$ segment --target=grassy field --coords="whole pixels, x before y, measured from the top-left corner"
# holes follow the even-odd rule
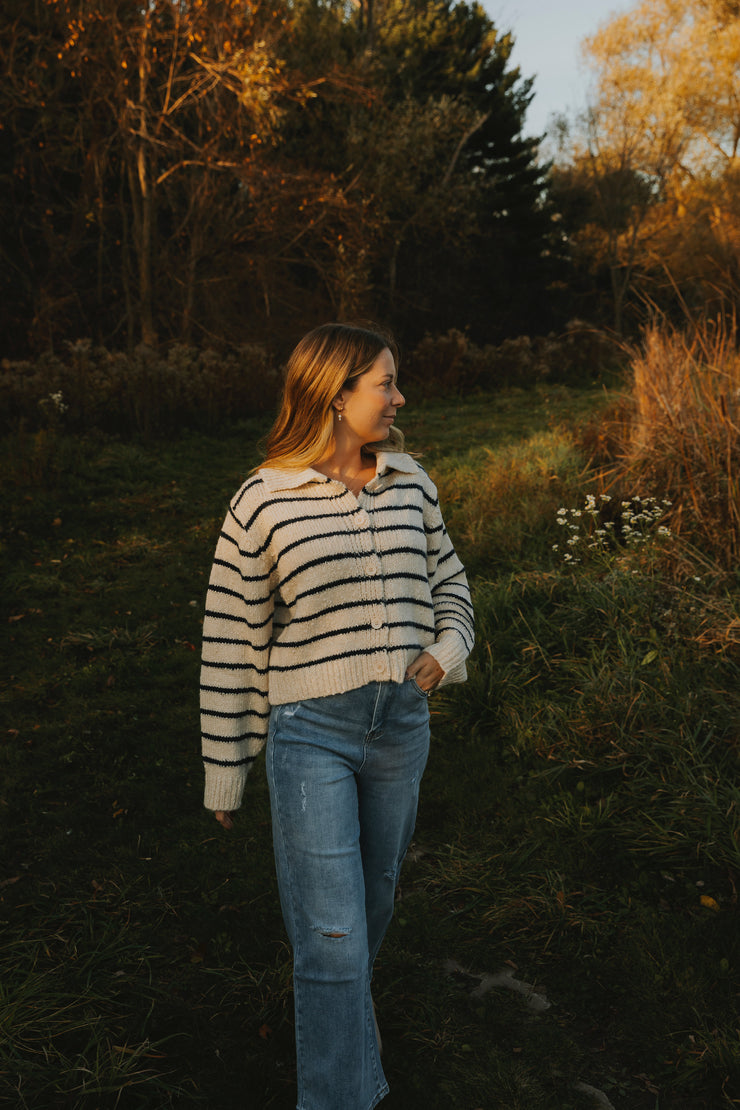
[[[449,528],[472,575],[479,640],[467,685],[433,699],[434,740],[416,838],[402,877],[398,911],[379,961],[375,989],[391,1092],[387,1110],[579,1110],[612,1104],[618,1110],[713,1110],[740,1105],[737,882],[740,870],[738,579],[682,548],[680,558],[652,540],[607,551],[583,547],[582,562],[565,564],[557,509],[580,509],[593,487],[573,434],[606,400],[597,390],[544,389],[408,407],[403,429],[439,485]],[[185,1107],[288,1110],[295,1105],[289,953],[281,921],[272,867],[268,804],[262,762],[255,768],[235,831],[228,836],[202,811],[197,709],[197,676],[203,597],[215,541],[228,500],[255,461],[262,424],[242,422],[215,439],[189,433],[164,444],[17,436],[4,443],[2,502],[3,627],[7,630],[0,739],[0,815],[4,868],[0,881],[0,1104],[32,1110]]]

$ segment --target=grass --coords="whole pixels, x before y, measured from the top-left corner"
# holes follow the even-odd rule
[[[660,322],[647,328],[640,347],[632,352],[629,396],[616,405],[611,419],[600,421],[599,432],[592,439],[595,452],[603,457],[603,478],[617,490],[640,491],[640,487],[660,487],[661,495],[674,502],[669,520],[675,533],[689,536],[716,562],[731,570],[737,566],[740,544],[740,357],[736,327],[720,321],[702,321],[681,331]]]
[[[565,566],[556,551],[558,507],[579,505],[593,484],[572,429],[602,404],[597,391],[540,390],[409,407],[404,430],[440,486],[449,526],[474,579],[479,639],[467,684],[433,700],[434,742],[413,850],[403,872],[397,915],[379,961],[375,988],[391,1087],[387,1110],[588,1110],[602,1091],[618,1110],[711,1110],[740,1105],[740,1047],[737,1012],[739,859],[737,578],[694,564],[689,548],[667,561],[650,546]],[[9,646],[0,699],[0,817],[5,869],[0,879],[0,1104],[32,1110],[151,1110],[198,1105],[286,1110],[295,1105],[289,955],[275,894],[265,776],[258,762],[234,834],[226,835],[202,812],[196,700],[199,640],[205,582],[227,500],[254,462],[262,424],[230,427],[217,439],[191,433],[157,445],[29,436],[7,440],[2,495],[3,620]],[[503,969],[534,989],[529,997],[488,979]],[[548,998],[549,1008],[531,1008],[535,995]]]

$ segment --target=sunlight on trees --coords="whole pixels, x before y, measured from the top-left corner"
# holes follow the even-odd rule
[[[257,339],[331,315],[380,315],[420,333],[431,324],[473,326],[486,340],[509,333],[535,289],[544,289],[543,265],[550,227],[542,202],[545,177],[534,142],[521,136],[531,85],[511,63],[512,39],[499,33],[480,5],[441,0],[377,0],[356,5],[324,0],[248,4],[238,0],[153,0],[144,6],[134,0],[9,0],[0,16],[0,54],[7,80],[0,87],[0,242],[4,263],[0,277],[0,318],[15,350],[38,349],[81,335],[130,350],[136,343]]]
[[[614,328],[622,330],[627,300],[661,304],[675,291],[691,311],[721,311],[739,305],[740,285],[735,249],[740,235],[736,189],[740,135],[740,16],[737,5],[726,0],[647,0],[607,22],[584,45],[585,56],[594,73],[590,109],[580,122],[565,159],[555,169],[555,187],[563,200],[580,188],[590,197],[586,216],[573,233],[572,250],[586,257],[593,272],[603,266],[609,273]]]

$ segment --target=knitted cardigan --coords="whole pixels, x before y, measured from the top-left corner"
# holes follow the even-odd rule
[[[206,602],[201,679],[202,740],[206,779],[205,806],[230,812],[240,806],[247,770],[265,744],[270,706],[344,692],[374,681],[404,682],[406,666],[426,649],[445,672],[441,684],[465,680],[465,660],[473,644],[473,615],[466,575],[444,527],[435,486],[420,465],[405,453],[378,452],[376,474],[356,498],[344,485],[309,468],[299,472],[264,467],[244,483],[231,502],[217,546]]]

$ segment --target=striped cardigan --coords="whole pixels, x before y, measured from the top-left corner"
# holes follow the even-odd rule
[[[248,769],[265,743],[270,706],[343,692],[376,681],[404,682],[405,668],[424,649],[434,656],[445,673],[441,684],[465,680],[465,660],[473,644],[473,615],[466,575],[444,527],[435,486],[420,465],[405,453],[378,452],[376,475],[356,498],[344,485],[309,468],[300,472],[263,468],[247,480],[232,500],[216,549],[206,602],[201,679],[202,738],[206,778],[205,804],[209,809],[230,811],[239,807]]]

